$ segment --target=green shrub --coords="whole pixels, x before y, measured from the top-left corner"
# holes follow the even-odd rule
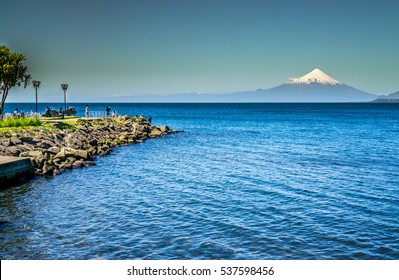
[[[21,118],[7,117],[7,118],[1,121],[0,122],[0,128],[11,127],[19,127],[34,126],[38,126],[42,125],[42,123],[39,118],[25,118],[27,117]]]

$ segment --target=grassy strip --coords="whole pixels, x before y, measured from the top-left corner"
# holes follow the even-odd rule
[[[9,117],[4,120],[0,121],[0,128],[17,127],[37,126],[43,125],[39,118],[15,118]]]

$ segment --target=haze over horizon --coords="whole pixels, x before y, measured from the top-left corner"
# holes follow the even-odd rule
[[[388,94],[399,90],[397,77],[399,66],[399,37],[396,29],[399,24],[399,19],[396,14],[399,9],[399,1],[333,1],[329,2],[311,1],[262,1],[258,0],[202,1],[184,1],[180,0],[160,1],[76,1],[22,0],[14,3],[10,2],[2,3],[4,29],[0,34],[0,44],[26,55],[28,67],[33,79],[43,81],[39,90],[39,102],[62,99],[61,83],[69,83],[68,97],[69,101],[95,100],[98,96],[110,100],[115,96],[153,94],[169,94],[191,92],[222,93],[271,88],[287,82],[289,78],[301,76],[318,67],[341,82],[374,94]],[[34,91],[31,85],[26,89],[12,89],[7,102],[34,102]]]

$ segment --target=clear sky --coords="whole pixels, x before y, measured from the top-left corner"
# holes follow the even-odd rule
[[[336,79],[354,87],[376,94],[387,94],[399,90],[399,0],[363,1],[336,0],[332,1],[236,0],[131,0],[127,1],[81,0],[19,0],[2,2],[1,7],[0,43],[27,56],[29,69],[33,78],[43,81],[39,90],[41,100],[62,100],[61,82],[70,84],[68,95],[71,101],[95,101],[98,96],[114,96],[148,94],[166,94],[190,92],[222,93],[273,87],[288,81],[288,78],[301,76],[317,67]],[[34,101],[33,87],[22,90],[12,90],[9,101]]]

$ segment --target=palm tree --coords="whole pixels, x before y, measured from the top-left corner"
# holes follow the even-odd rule
[[[27,66],[24,65],[25,60],[26,60],[24,55],[15,52],[11,52],[6,46],[0,46],[0,83],[1,89],[0,112],[0,120],[4,119],[3,118],[3,114],[4,104],[9,92],[12,87],[24,85],[25,88],[28,84],[31,78],[27,71]]]

